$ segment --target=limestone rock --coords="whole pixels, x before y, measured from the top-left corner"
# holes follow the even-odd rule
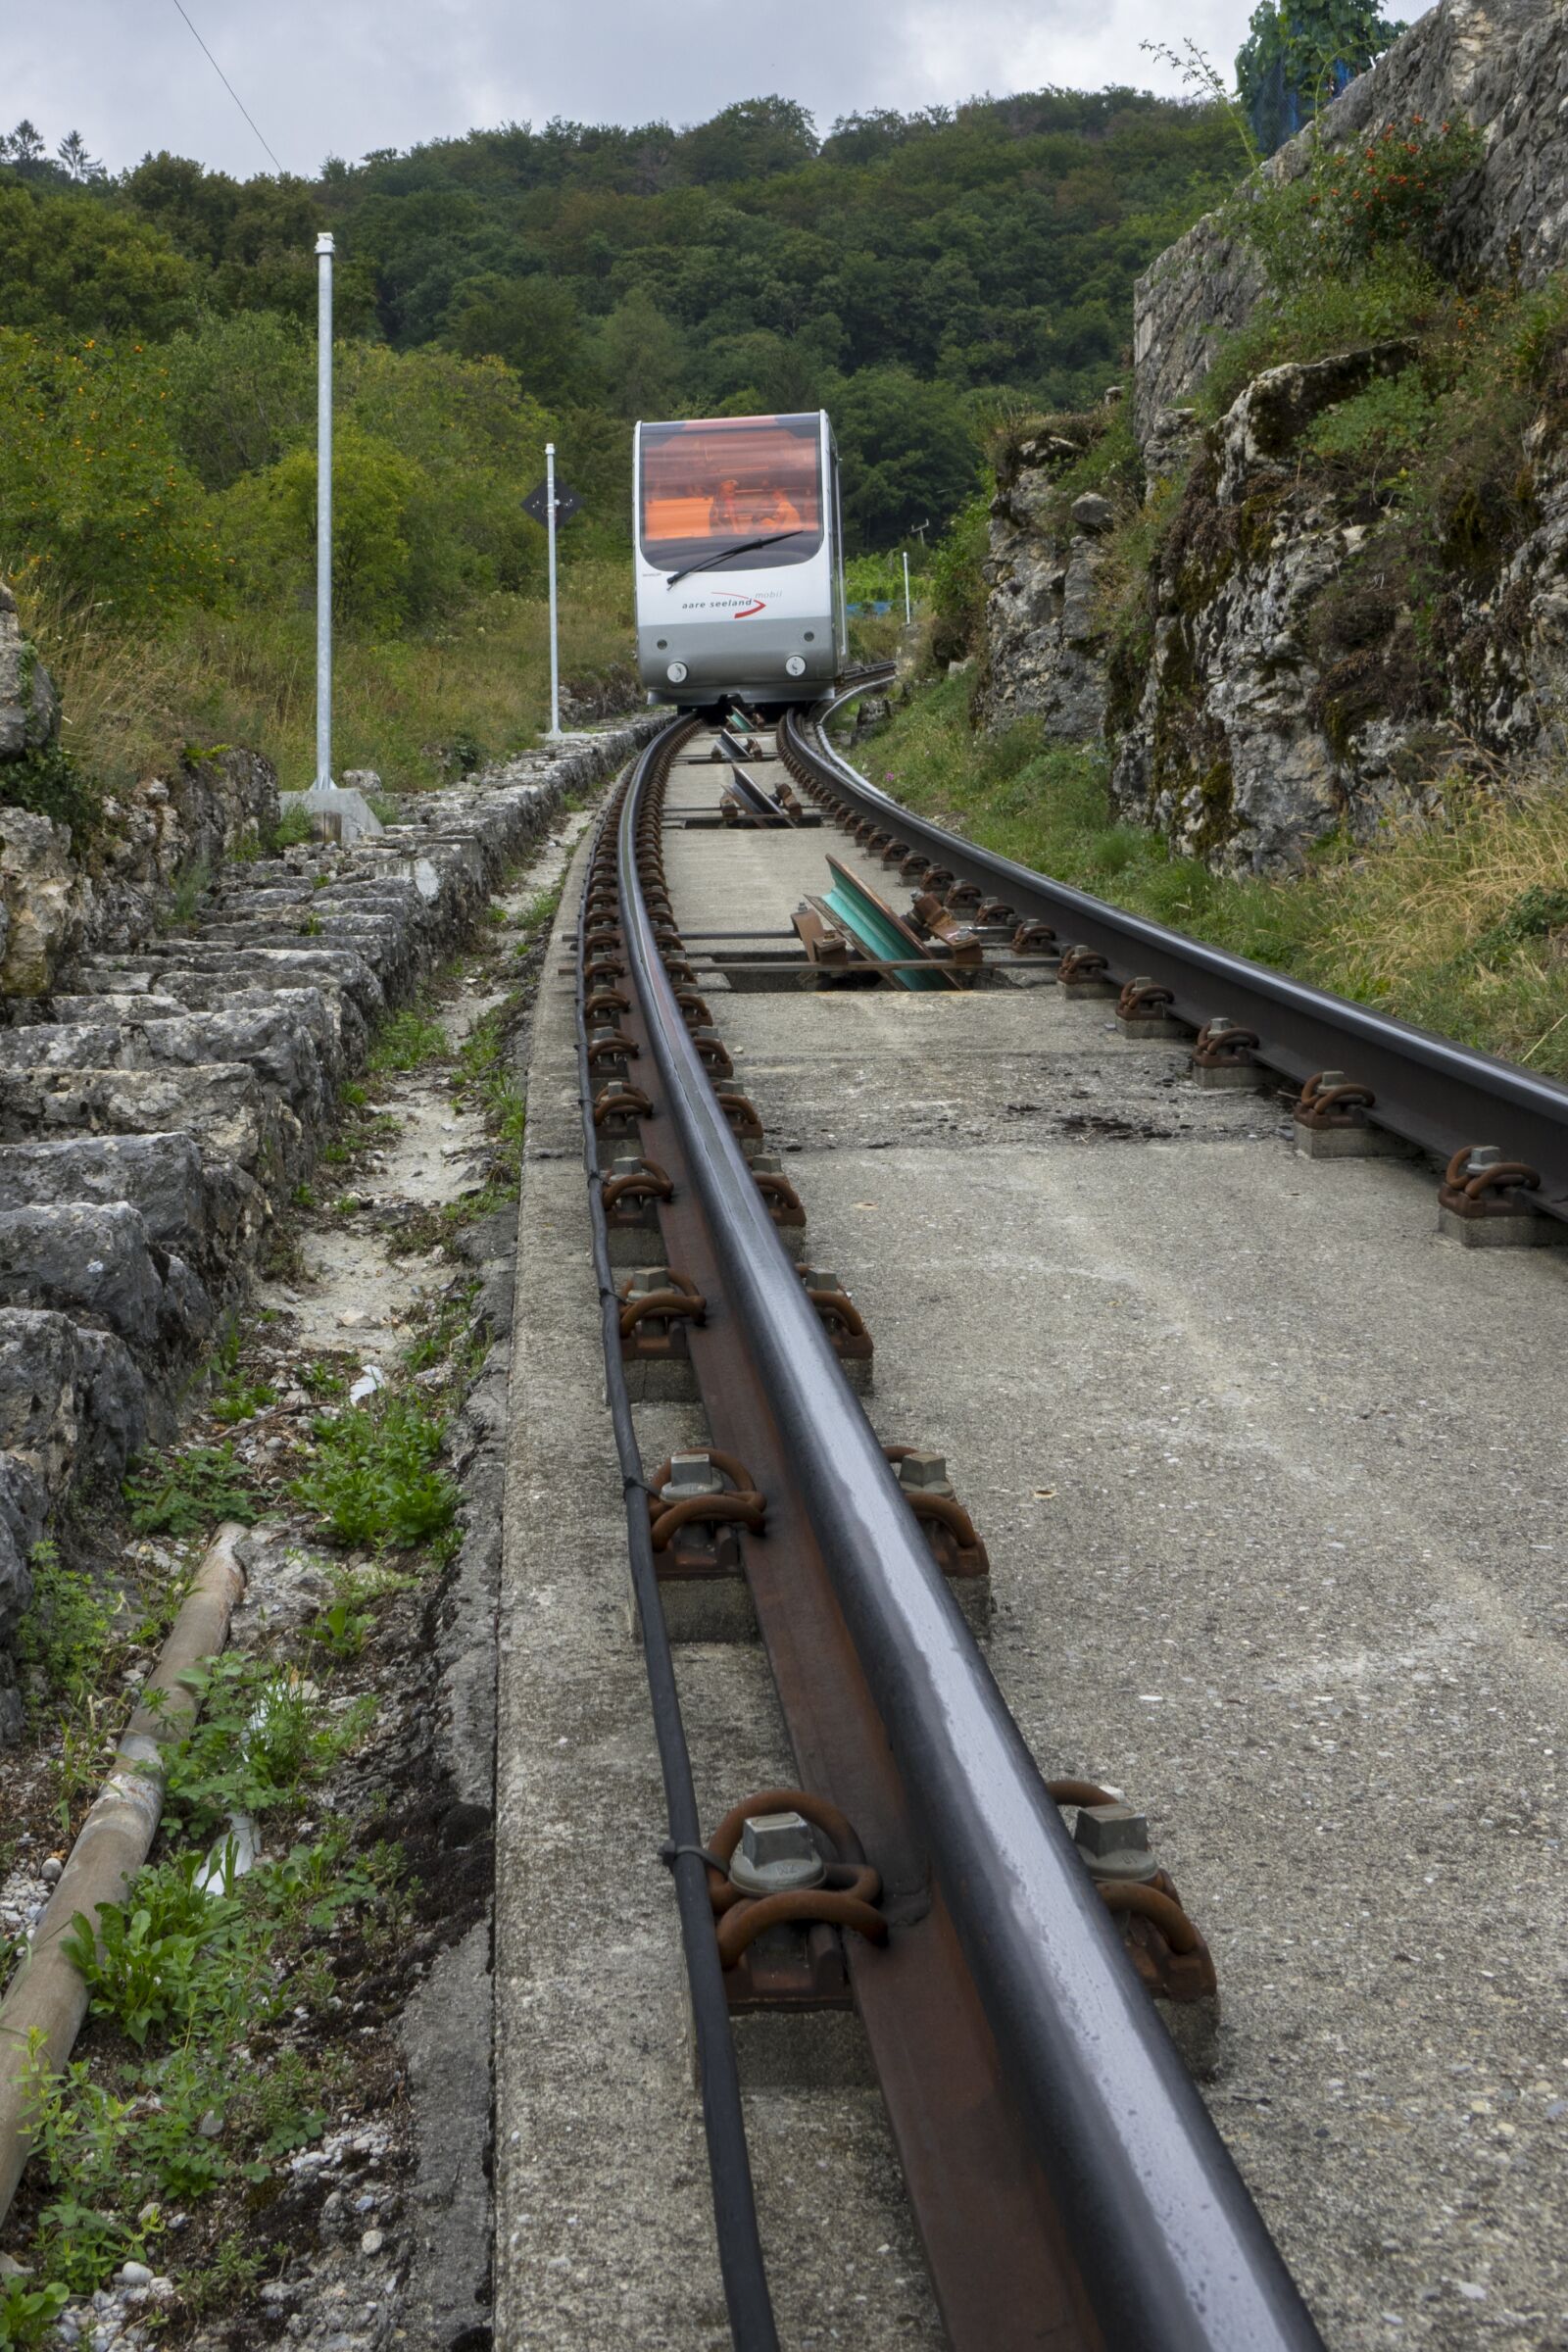
[[[16,808],[0,807],[0,905],[5,916],[0,953],[0,997],[33,999],[47,995],[59,964],[80,944],[92,897],[90,886],[71,857],[71,831],[44,816]]]
[[[1083,533],[1100,534],[1108,531],[1114,523],[1115,515],[1111,502],[1099,493],[1087,492],[1080,495],[1072,504],[1071,512],[1073,519]]]
[[[23,637],[14,595],[0,584],[0,761],[22,758],[27,752],[46,749],[56,738],[59,724],[59,706],[51,678],[30,644]]]
[[[1315,138],[1331,149],[1358,142],[1393,117],[1436,122],[1461,115],[1486,137],[1488,151],[1478,171],[1454,187],[1443,225],[1441,258],[1449,273],[1470,277],[1517,275],[1527,284],[1539,283],[1568,261],[1568,49],[1561,0],[1442,0],[1264,169],[1284,183],[1309,171]],[[1265,289],[1264,272],[1250,246],[1230,234],[1220,215],[1208,215],[1156,261],[1134,290],[1135,430],[1146,441],[1159,411],[1184,402],[1206,373],[1219,339],[1248,320]]]

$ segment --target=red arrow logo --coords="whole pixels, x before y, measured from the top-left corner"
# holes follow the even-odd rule
[[[766,610],[764,602],[760,601],[749,606],[737,609],[731,615],[735,618],[739,618],[752,616]]]

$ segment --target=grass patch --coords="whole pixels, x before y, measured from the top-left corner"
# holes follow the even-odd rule
[[[1440,821],[1391,823],[1364,849],[1323,844],[1299,877],[1276,880],[1219,877],[1197,860],[1173,855],[1159,837],[1114,818],[1102,755],[1046,747],[1038,722],[1028,719],[994,737],[970,733],[965,680],[944,680],[905,705],[860,757],[865,772],[903,802],[991,848],[1112,904],[1453,1038],[1556,1076],[1568,1076],[1568,916],[1562,878],[1568,870],[1568,775],[1559,768],[1505,796],[1455,786]]]
[[[274,761],[283,789],[307,789],[315,777],[314,623],[308,614],[259,610],[232,616],[192,608],[176,613],[154,635],[122,625],[101,605],[74,609],[45,592],[23,592],[23,623],[60,690],[64,712],[62,744],[83,775],[119,792],[174,764],[190,736],[253,747]],[[334,647],[334,758],[339,770],[373,767],[391,793],[435,788],[463,771],[532,747],[547,720],[549,681],[548,612],[543,600],[496,593],[435,629],[384,641],[341,632]],[[632,698],[630,566],[623,562],[586,562],[564,569],[561,612],[563,676],[584,686],[623,675]]]
[[[522,1000],[515,995],[483,1014],[468,1032],[459,1051],[455,1098],[463,1107],[474,1109],[481,1115],[492,1138],[503,1151],[516,1156],[522,1150],[526,1118],[524,1092],[509,1046]]]
[[[368,1068],[377,1073],[408,1073],[446,1057],[449,1052],[446,1035],[438,1022],[413,1008],[392,1013],[381,1026],[368,1056]]]

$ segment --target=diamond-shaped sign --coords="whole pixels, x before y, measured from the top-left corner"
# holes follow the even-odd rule
[[[558,477],[556,484],[556,516],[558,529],[568,522],[583,506],[582,497]],[[523,512],[544,527],[548,522],[548,484],[542,480],[522,501]]]

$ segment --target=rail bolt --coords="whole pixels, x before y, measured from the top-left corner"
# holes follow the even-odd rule
[[[1155,1879],[1157,1867],[1150,1853],[1147,1817],[1124,1803],[1079,1807],[1073,1839],[1090,1873],[1097,1881],[1147,1882]]]
[[[796,1811],[785,1811],[746,1817],[740,1842],[730,1862],[730,1882],[745,1893],[760,1896],[798,1892],[823,1885],[827,1871],[807,1820]]]
[[[946,1458],[939,1453],[910,1451],[900,1458],[895,1467],[899,1485],[905,1490],[938,1494],[947,1495],[953,1493],[948,1474]]]
[[[721,1473],[714,1468],[708,1454],[703,1452],[674,1452],[670,1458],[670,1474],[660,1490],[662,1504],[667,1505],[723,1492],[725,1483]]]

